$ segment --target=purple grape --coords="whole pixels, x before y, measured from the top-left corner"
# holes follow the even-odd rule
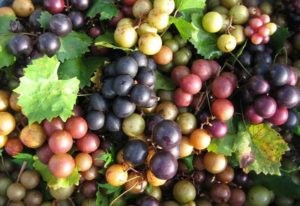
[[[208,130],[211,134],[212,136],[216,138],[220,138],[224,137],[227,133],[227,125],[223,122],[219,120],[214,120],[211,122],[211,126],[208,126]]]
[[[278,104],[279,104],[288,108],[292,108],[298,105],[300,101],[300,92],[298,88],[293,86],[286,85],[278,90],[277,94],[277,98]]]
[[[277,86],[281,86],[286,85],[289,79],[289,72],[287,67],[281,64],[274,64],[276,65],[272,65],[270,69],[270,81],[273,85]]]
[[[138,140],[134,140],[128,141],[128,142],[123,149],[123,154],[124,160],[129,162],[133,164],[134,165],[138,165],[143,164],[148,154],[148,149],[146,144],[144,141],[140,140],[136,139]]]
[[[145,132],[147,136],[148,135],[151,136],[154,128],[158,123],[164,120],[162,116],[159,114],[153,114],[153,115],[146,117],[146,128]]]
[[[52,16],[49,22],[49,30],[55,34],[59,36],[65,36],[71,32],[72,30],[72,24],[71,19],[67,16],[63,14],[56,14]]]
[[[277,107],[276,101],[271,97],[269,96],[264,95],[259,97],[255,100],[254,105],[255,110],[258,115],[264,118],[269,118],[273,116],[275,114]]]
[[[137,204],[140,206],[160,206],[160,204],[158,200],[151,196],[146,196],[138,200]]]
[[[9,41],[8,46],[9,51],[15,56],[19,57],[24,56],[26,57],[29,56],[32,51],[32,43],[31,38],[26,35],[22,34],[18,34],[15,36]]]
[[[252,93],[256,95],[259,94],[263,94],[267,93],[270,89],[270,87],[267,81],[261,76],[255,76],[251,77],[251,78],[248,83],[248,87]]]
[[[173,178],[176,175],[178,167],[178,163],[176,159],[170,152],[164,151],[160,151],[156,153],[155,153],[150,162],[150,168],[154,175],[159,178],[165,180]]]

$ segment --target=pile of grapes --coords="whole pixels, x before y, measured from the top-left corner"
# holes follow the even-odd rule
[[[300,85],[298,79],[300,68],[300,0],[294,0],[233,0],[35,0],[0,0],[0,206],[208,206],[300,206]]]

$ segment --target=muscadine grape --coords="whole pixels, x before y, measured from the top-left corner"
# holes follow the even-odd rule
[[[249,26],[246,26],[244,30],[245,35],[248,37],[252,36],[253,35],[255,31]]]
[[[40,161],[45,164],[49,164],[48,163],[50,159],[53,155],[54,154],[51,150],[48,144],[43,145],[40,149],[39,147],[39,150],[37,151],[37,155]]]
[[[137,0],[134,4],[132,8],[132,12],[134,16],[134,17],[139,18],[141,18],[148,14],[152,8],[152,4],[150,0]]]
[[[117,27],[120,27],[124,25],[129,25],[133,27],[134,23],[133,19],[129,18],[123,18],[117,23]]]
[[[0,149],[4,147],[8,139],[7,136],[1,135],[0,136]]]
[[[71,134],[74,139],[78,139],[82,138],[86,134],[88,130],[88,126],[86,120],[81,117],[77,116],[78,117],[72,117],[68,119],[65,125],[65,129]]]
[[[132,194],[138,194],[142,193],[146,189],[147,183],[147,182],[144,178],[144,177],[139,174],[135,173],[136,172],[131,172],[130,174],[129,172],[128,179],[130,181],[126,182],[125,187],[126,190],[130,190],[128,191]]]
[[[44,1],[44,6],[50,13],[55,14],[62,12],[64,10],[64,6],[65,6],[64,0],[44,0],[43,3]]]
[[[216,99],[212,104],[212,111],[213,115],[217,118],[222,121],[226,121],[232,118],[232,117],[234,113],[234,107],[230,100],[224,99]]]
[[[206,149],[209,145],[211,141],[211,137],[207,130],[203,129],[197,129],[193,131],[190,136],[190,140],[189,140],[191,144],[195,149],[200,150]]]
[[[209,62],[212,72],[213,77],[214,76],[217,76],[220,72],[221,71],[221,67],[219,63],[217,61],[213,60],[209,60],[208,62]]]
[[[227,129],[228,131],[227,125],[223,122],[219,120],[218,121],[217,119],[212,121],[210,126],[207,127],[208,130],[212,136],[212,137],[219,138],[223,138],[227,133]]]
[[[256,112],[254,108],[254,106],[251,106],[247,107],[244,114],[246,119],[252,123],[254,124],[258,124],[262,122],[264,119],[263,117],[259,116]]]
[[[166,13],[162,11],[159,9],[153,9],[149,12],[148,16],[147,21],[148,19],[148,23],[159,30],[163,30],[164,29],[168,26],[169,22],[169,17],[168,13]]]
[[[61,153],[66,153],[72,148],[73,144],[73,140],[71,135],[67,132],[63,130],[59,130],[59,131],[54,132],[50,137],[48,141],[49,146],[52,152],[56,154]]]
[[[269,42],[270,38],[269,36],[265,36],[264,38],[263,36],[263,42],[261,43],[266,44]]]
[[[174,82],[178,85],[180,84],[182,78],[187,75],[190,74],[190,71],[188,67],[181,65],[180,66],[176,66],[173,70],[172,69],[171,76]]]
[[[152,170],[147,170],[147,174],[146,175],[148,183],[153,186],[156,187],[164,185],[166,182],[166,180],[160,179],[155,176],[151,171]],[[154,156],[154,153],[153,154]]]
[[[240,0],[222,0],[220,1],[221,5],[223,5],[225,7],[229,9],[233,7],[238,4]]]
[[[239,45],[242,44],[246,39],[244,32],[244,27],[240,25],[236,25],[232,26],[234,27],[232,31],[231,32],[231,36],[232,34],[235,38],[238,46]]]
[[[7,109],[9,106],[9,100],[10,98],[8,92],[1,90],[0,91],[0,110],[1,112],[7,110]]]
[[[256,30],[265,24],[263,22],[260,18],[256,17],[258,18],[253,18],[249,20],[249,25],[252,29]]]
[[[154,33],[149,33],[149,32],[141,35],[138,41],[139,50],[145,54],[148,55],[153,55],[159,52],[162,46],[162,42],[161,38],[158,34]]]
[[[144,132],[145,126],[145,121],[141,115],[134,113],[133,114],[123,120],[122,127],[123,132],[127,135],[131,137],[136,137],[140,135]]]
[[[157,64],[164,65],[168,64],[172,61],[173,57],[173,53],[171,49],[170,48],[166,46],[162,46],[159,52],[154,55],[153,58]]]
[[[262,43],[263,41],[263,36],[262,36],[259,34],[256,33],[252,35],[251,38],[251,42],[256,45],[258,45]]]
[[[80,153],[75,157],[75,161],[76,169],[77,167],[79,171],[85,171],[89,170],[92,166],[93,162],[93,158],[87,153]]]
[[[77,140],[77,147],[81,152],[90,153],[96,151],[100,145],[100,140],[98,136],[96,134],[92,133],[88,133],[83,137],[81,139]]]
[[[173,98],[176,105],[180,107],[186,107],[190,105],[191,104],[193,99],[193,95],[190,94],[185,92],[180,88],[178,88],[174,93]]]
[[[271,22],[269,23],[266,24],[267,29],[268,27],[270,31],[270,35],[272,35],[276,32],[277,28],[277,25],[275,23]]]
[[[75,162],[72,156],[71,155],[66,153],[67,154],[56,154],[51,157],[48,164],[49,169],[52,174],[56,177],[61,178],[65,178],[72,174],[75,168]]]
[[[170,15],[174,10],[175,8],[175,1],[173,0],[154,0],[153,7],[154,5],[154,8],[162,10],[164,12],[165,12]]]
[[[158,30],[156,30],[158,29],[152,26],[146,22],[145,22],[141,24],[137,30],[138,34],[141,35],[145,33],[157,33]]]
[[[229,34],[224,34],[220,36],[217,41],[217,45],[220,51],[221,50],[223,52],[227,53],[232,51],[236,48],[237,42],[234,36]]]
[[[294,67],[289,67],[288,70],[289,74],[288,76],[288,80],[287,84],[291,86],[295,86],[297,84],[298,78],[297,69]]]
[[[194,149],[193,145],[190,142],[189,138],[184,136],[183,136],[179,146],[179,154],[180,158],[183,158],[188,156],[191,155]]]
[[[46,136],[51,136],[55,131],[59,130],[63,130],[64,126],[64,122],[58,117],[57,118],[53,118],[51,121],[47,120],[44,120],[43,123],[43,128],[45,132],[48,135]]]
[[[138,0],[122,0],[122,3],[125,5],[130,6],[134,5],[134,3]]]
[[[271,35],[269,34],[271,33],[269,28],[265,26],[263,26],[258,29],[258,34],[264,37],[267,36]]]
[[[212,73],[213,71],[210,63],[209,62],[209,61],[202,59],[198,59],[193,62],[191,70],[193,74],[195,74],[199,76],[202,81],[205,81],[212,77]]]
[[[14,156],[22,152],[23,148],[23,146],[22,142],[18,139],[14,139],[16,138],[12,139],[9,139],[7,140],[4,148],[7,154],[11,156]]]
[[[0,112],[0,135],[7,135],[9,134],[15,129],[16,121],[13,115],[7,112]]]
[[[105,178],[106,176],[106,181],[113,186],[117,187],[122,185],[125,184],[128,178],[128,174],[125,167],[123,165],[117,164],[113,164],[115,165],[111,165],[106,171]]]
[[[122,47],[129,48],[133,47],[136,43],[138,38],[137,32],[134,30],[136,29],[131,26],[131,25],[127,24],[117,27],[114,33],[114,38],[117,44],[118,44]]]
[[[288,109],[286,107],[280,106],[278,107],[277,108],[277,109],[275,113],[271,118],[267,119],[268,121],[274,125],[278,126],[282,125],[287,121],[288,117]]]
[[[238,82],[237,77],[234,73],[230,72],[224,72],[220,75],[224,77],[225,77],[230,81],[234,88],[236,87]]]
[[[30,148],[36,148],[41,147],[46,140],[46,135],[43,129],[39,124],[35,123],[31,125],[29,125],[23,128],[20,134],[20,139],[24,145]]]
[[[212,11],[205,14],[202,19],[202,25],[205,30],[210,33],[215,33],[221,30],[221,29],[223,25],[223,17],[217,12]]]
[[[213,152],[207,152],[204,156],[203,162],[204,164],[205,169],[209,172],[213,174],[217,174],[225,170],[225,169],[227,165],[227,160],[225,156],[221,154],[211,153]]]
[[[269,96],[264,95],[257,98],[254,103],[254,107],[257,114],[264,118],[269,118],[273,116],[275,114],[277,106],[276,102],[273,98]]]
[[[202,84],[201,80],[197,75],[193,74],[188,74],[181,79],[180,86],[183,91],[193,95],[197,94],[201,89],[202,88]]]
[[[212,86],[212,92],[215,97],[220,98],[228,98],[232,93],[234,89],[233,85],[229,79],[224,76],[220,76],[213,81]]]
[[[232,21],[234,24],[238,24],[241,25],[247,22],[249,18],[249,12],[247,7],[243,5],[235,5],[234,7],[230,9],[229,14],[231,17],[232,15]]]

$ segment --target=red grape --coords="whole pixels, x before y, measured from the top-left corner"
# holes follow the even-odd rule
[[[66,153],[72,148],[73,142],[72,136],[67,132],[63,130],[59,130],[59,131],[54,132],[50,137],[48,141],[49,146],[53,153],[57,154],[60,153]]]
[[[86,120],[81,117],[72,117],[68,119],[66,123],[65,128],[71,135],[74,139],[78,139],[82,138],[86,134],[88,130],[88,126]]]
[[[237,76],[233,73],[229,72],[225,72],[220,76],[226,77],[232,84],[234,88],[237,86],[237,81],[238,83],[237,79]]]
[[[11,156],[14,156],[22,152],[23,148],[23,146],[22,142],[18,139],[11,139],[9,138],[6,143],[4,148],[7,154]]]
[[[201,59],[197,59],[199,60],[194,61],[191,68],[192,72],[193,73],[199,76],[202,81],[205,81],[209,79],[212,75],[212,69],[210,64],[207,60]]]
[[[44,6],[50,13],[55,14],[62,12],[64,9],[65,3],[64,5],[64,0],[44,0]]]
[[[267,26],[263,26],[258,29],[258,34],[264,37],[265,37],[270,35],[270,31],[269,28],[265,27]]]
[[[260,123],[264,120],[263,117],[259,116],[256,112],[254,108],[254,106],[250,106],[247,108],[246,109],[244,114],[246,119],[252,123],[254,124],[258,124]]]
[[[100,140],[98,136],[96,134],[92,133],[88,133],[82,138],[78,140],[77,141],[77,145],[78,149],[82,152],[89,153],[96,151],[100,145]]]
[[[192,103],[193,97],[194,96],[185,92],[180,88],[178,88],[174,93],[173,98],[176,105],[180,107],[184,107],[188,106]]]
[[[55,131],[59,130],[63,130],[64,126],[64,122],[58,117],[51,120],[52,121],[44,120],[43,122],[43,126],[44,130],[47,135],[47,136],[51,136]]]
[[[212,107],[212,111],[213,115],[217,118],[222,121],[226,121],[232,118],[232,117],[234,113],[234,107],[230,100],[224,99],[217,99],[213,102]]]
[[[37,153],[37,155],[40,161],[45,164],[49,164],[48,163],[50,159],[53,155],[54,154],[51,150],[48,144],[46,144],[40,148]]]
[[[263,22],[260,18],[253,18],[249,20],[249,25],[252,29],[256,30],[261,27],[264,23]]]
[[[207,128],[211,135],[216,138],[220,138],[224,137],[227,133],[227,129],[228,129],[226,124],[223,122],[218,120],[214,120],[210,123],[212,124]]]
[[[277,106],[276,102],[273,98],[269,96],[264,95],[262,96],[257,98],[254,103],[254,107],[257,114],[264,118],[269,118],[271,117],[275,114]]]
[[[179,85],[181,81],[182,78],[187,75],[190,74],[190,71],[188,67],[181,65],[176,67],[172,70],[171,76],[173,80],[176,84],[177,85]]]
[[[49,169],[52,174],[56,177],[61,178],[65,178],[72,174],[75,168],[75,162],[72,156],[66,153],[67,154],[56,154],[51,157],[48,164]]]
[[[269,18],[271,17],[265,14],[264,14],[260,16],[260,18],[263,22],[265,24],[269,23],[271,19]]]
[[[254,34],[254,30],[249,26],[247,26],[244,30],[245,35],[249,37],[253,35]]]
[[[221,70],[221,67],[218,62],[214,60],[209,60],[211,61],[208,61],[210,65],[212,71],[212,75],[215,76],[217,76]]]
[[[215,97],[220,98],[227,98],[232,94],[234,87],[233,89],[233,84],[231,82],[227,77],[221,76],[220,76],[213,81],[212,86],[212,92]]]
[[[193,95],[197,93],[201,90],[202,86],[202,84],[201,80],[197,75],[193,74],[189,74],[181,79],[180,86],[183,91]]]
[[[266,36],[264,37],[263,38],[263,42],[261,43],[266,44],[269,42],[270,38],[270,36]]]
[[[251,38],[251,42],[256,45],[258,45],[262,43],[264,39],[263,36],[262,36],[259,34],[256,33],[252,35]]]
[[[278,107],[275,113],[271,118],[267,119],[268,121],[274,125],[278,126],[282,125],[287,121],[288,117],[288,109],[285,107],[279,106],[281,107]]]

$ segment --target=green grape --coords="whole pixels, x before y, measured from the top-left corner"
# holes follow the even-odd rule
[[[141,18],[145,16],[149,13],[152,8],[152,4],[150,0],[137,0],[133,6],[132,9],[133,16],[137,18]]]
[[[265,1],[259,5],[259,7],[262,11],[263,14],[272,15],[273,11],[273,5],[269,2]]]
[[[168,13],[166,13],[158,9],[153,9],[149,12],[147,20],[149,24],[156,28],[160,31],[164,29],[168,26],[169,22],[169,17]]]
[[[233,51],[236,47],[237,42],[236,41],[235,37],[232,35],[228,34],[224,34],[220,36],[217,41],[217,45],[220,51],[225,52],[225,53]]]
[[[133,19],[129,18],[124,18],[122,19],[118,22],[117,27],[120,27],[124,25],[128,25],[133,26],[134,22]]]
[[[168,40],[173,39],[173,34],[170,32],[169,31],[165,32],[162,36],[163,43],[164,42]]]
[[[228,16],[223,14],[222,16],[223,18],[223,25],[220,31],[222,33],[226,33],[230,24],[230,20],[229,20]]]
[[[187,65],[190,59],[190,55],[187,51],[186,53],[186,50],[182,50],[185,48],[183,48],[181,49],[175,53],[174,54],[173,61],[175,64],[176,65]]]
[[[175,7],[175,3],[174,0],[154,0],[154,4],[153,2],[154,8],[155,8],[159,9],[164,12],[168,14],[170,14],[174,11]]]
[[[154,33],[149,33],[149,32],[141,35],[138,42],[139,50],[142,52],[147,55],[153,55],[159,52],[162,46],[162,42],[161,38],[158,34]]]
[[[175,39],[178,43],[180,48],[186,47],[185,46],[187,42],[179,35],[177,35],[174,37],[174,41]]]
[[[166,46],[170,48],[173,52],[174,53],[178,51],[179,49],[179,45],[178,41],[177,41],[173,39],[169,39],[165,41],[164,44]]]
[[[137,33],[133,27],[129,24],[126,24],[119,27],[117,27],[114,33],[114,38],[117,44],[122,47],[129,48],[133,47],[136,44],[138,37]]]
[[[256,185],[251,188],[250,189],[248,192],[248,201],[250,205],[257,206],[266,206],[270,204],[271,199],[271,195],[270,191],[266,188],[260,185]]]
[[[141,115],[134,113],[133,114],[126,118],[124,120],[122,124],[122,128],[124,133],[129,136],[132,137],[137,137],[142,134],[143,134],[145,127],[145,121]]]
[[[222,15],[226,15],[230,12],[229,11],[226,7],[222,6],[218,6],[214,8],[213,11],[217,12]]]
[[[246,23],[248,21],[249,17],[249,12],[247,8],[243,5],[237,5],[235,6],[234,7],[230,9],[229,14],[229,15],[233,17],[232,18],[233,24],[241,24],[239,25]]]
[[[209,10],[211,10],[216,7],[220,5],[220,0],[210,0],[206,1],[207,3],[206,4]]]
[[[205,14],[202,20],[202,25],[205,30],[210,33],[215,33],[221,30],[221,29],[223,25],[223,19],[221,15],[217,12],[212,11]]]
[[[187,203],[194,200],[196,196],[196,190],[194,185],[190,182],[185,180],[181,180],[174,185],[173,190],[173,196],[176,201],[182,204],[185,203]]]
[[[235,6],[236,4],[237,6],[240,1],[241,0],[221,0],[221,4],[225,7],[229,9]]]
[[[244,27],[240,25],[234,25],[233,27],[235,28],[231,31],[231,35],[233,35],[235,37],[237,45],[239,45],[243,43],[246,39],[246,37],[244,33]]]
[[[147,23],[142,23],[138,29],[137,30],[138,34],[141,35],[145,33],[156,33],[159,31],[154,27],[152,26]]]
[[[0,195],[2,196],[6,195],[6,192],[8,188],[12,183],[12,182],[9,178],[5,177],[2,178],[1,176],[0,181]]]
[[[75,189],[75,188],[72,184],[72,186],[64,188],[54,189],[50,188],[49,191],[52,196],[57,200],[63,200],[67,199],[71,196]]]

